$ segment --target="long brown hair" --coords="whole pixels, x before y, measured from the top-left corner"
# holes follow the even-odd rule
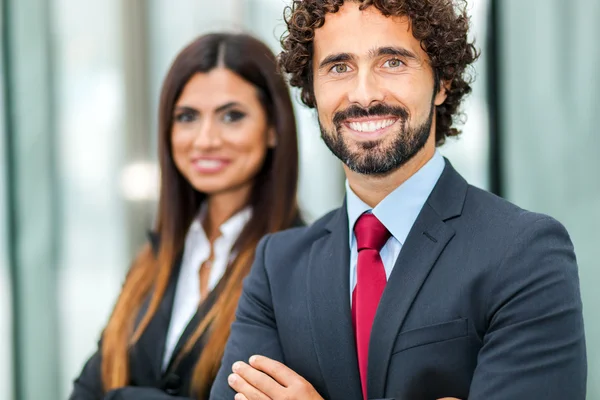
[[[192,385],[194,393],[199,399],[206,395],[218,371],[242,286],[242,281],[249,271],[254,257],[255,247],[263,235],[290,227],[300,217],[296,199],[298,171],[297,133],[291,100],[283,78],[279,73],[275,56],[263,43],[245,34],[209,34],[199,38],[186,47],[176,58],[163,82],[159,110],[159,153],[161,173],[161,184],[158,214],[155,229],[161,239],[156,257],[149,245],[145,246],[132,264],[102,339],[102,380],[105,391],[127,385],[129,380],[128,350],[138,339],[148,325],[164,296],[176,258],[183,250],[185,235],[206,196],[193,188],[176,167],[172,157],[171,138],[174,106],[187,82],[195,73],[205,73],[220,65],[227,68],[255,86],[270,123],[276,132],[276,146],[268,150],[263,166],[256,177],[249,201],[254,213],[233,247],[237,256],[229,266],[220,285],[222,290],[214,304],[183,348],[183,353],[188,352],[205,332],[209,332],[209,337],[194,370]],[[134,321],[142,303],[151,295],[146,313],[134,331]]]

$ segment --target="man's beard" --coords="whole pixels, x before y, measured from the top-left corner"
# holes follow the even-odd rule
[[[425,122],[415,127],[409,127],[407,122],[408,113],[404,108],[391,106],[380,103],[367,109],[354,105],[334,114],[333,121],[335,132],[327,132],[319,120],[322,139],[333,154],[341,160],[351,170],[358,173],[368,175],[384,175],[401,167],[417,154],[425,145],[429,137],[433,119],[434,106],[432,102],[428,117]],[[356,152],[351,151],[341,132],[343,121],[352,118],[371,117],[375,116],[386,117],[392,116],[398,118],[400,125],[391,144],[384,147],[383,139],[356,143],[359,148]]]

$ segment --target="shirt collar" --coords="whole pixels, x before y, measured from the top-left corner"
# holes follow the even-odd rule
[[[222,224],[219,228],[222,236],[228,239],[232,239],[237,238],[252,215],[252,208],[248,206],[235,214]],[[202,222],[206,216],[207,211],[207,207],[206,203],[203,203],[197,216],[192,223],[190,227],[190,232],[199,233],[206,235],[202,226]]]
[[[223,236],[231,238],[239,236],[239,235],[247,223],[250,219],[252,215],[252,208],[248,206],[243,209],[235,214],[220,226],[220,231]]]
[[[420,169],[401,185],[385,197],[373,210],[357,196],[350,187],[346,180],[346,195],[347,211],[350,230],[349,234],[350,240],[350,246],[352,246],[353,228],[357,220],[363,213],[371,211],[383,224],[397,241],[403,245],[417,217],[440,177],[445,166],[445,162],[440,153],[436,150],[432,158]]]

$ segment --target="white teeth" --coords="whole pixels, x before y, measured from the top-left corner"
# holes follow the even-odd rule
[[[222,166],[223,162],[218,160],[199,160],[194,163],[198,166],[198,167],[207,169],[211,169],[218,168]]]
[[[395,123],[395,119],[386,119],[388,120],[383,120],[364,122],[351,122],[348,124],[351,129],[355,131],[362,132],[373,132],[387,127]]]

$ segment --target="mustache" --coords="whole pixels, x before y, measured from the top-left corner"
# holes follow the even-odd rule
[[[333,122],[335,127],[338,129],[345,120],[353,118],[359,118],[379,116],[393,116],[405,121],[408,119],[408,112],[405,108],[397,106],[392,106],[381,103],[379,103],[368,108],[363,108],[359,106],[355,105],[350,106],[344,110],[336,112],[333,117]]]

